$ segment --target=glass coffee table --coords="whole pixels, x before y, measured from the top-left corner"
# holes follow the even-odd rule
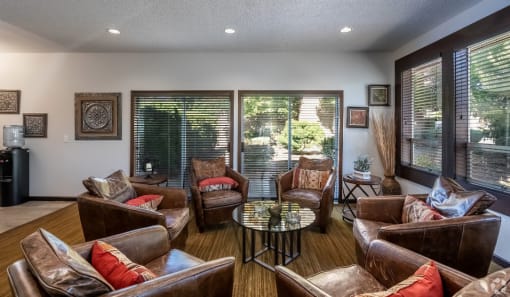
[[[233,220],[242,227],[242,253],[243,263],[253,261],[270,270],[274,271],[274,265],[286,265],[296,259],[301,253],[301,231],[311,225],[315,219],[315,214],[308,208],[300,208],[297,203],[282,202],[281,220],[272,219],[268,210],[271,206],[275,205],[275,201],[256,201],[243,204],[234,209],[232,214]],[[273,250],[273,265],[266,262],[261,259],[262,255]],[[256,233],[261,234],[258,246],[257,244]],[[249,241],[249,254],[247,257],[247,241]]]

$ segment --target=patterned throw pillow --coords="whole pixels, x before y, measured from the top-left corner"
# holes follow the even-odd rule
[[[199,190],[202,192],[208,192],[220,190],[229,190],[238,187],[238,183],[230,177],[222,176],[223,177],[218,177],[208,178],[200,181],[199,184]]]
[[[399,283],[384,291],[372,293],[366,293],[357,295],[354,297],[443,297],[443,291],[441,278],[438,269],[433,261],[429,261],[429,262],[421,266],[413,275]]]
[[[443,219],[443,216],[439,213],[426,204],[425,202],[414,197],[409,195],[407,195],[405,199],[403,208],[402,213],[402,223],[406,223],[419,222]]]
[[[156,275],[144,266],[134,263],[124,255],[121,251],[109,244],[102,241],[96,241],[93,245],[92,249],[91,260],[92,264],[101,275],[116,289],[120,289],[152,279],[156,278]]]
[[[497,297],[510,296],[510,268],[506,268],[492,273],[487,276],[472,282],[467,285],[457,292],[453,297]]]
[[[163,199],[163,195],[143,195],[127,201],[125,203],[129,205],[135,206],[146,209],[153,210],[157,210],[159,205]]]
[[[318,190],[322,190],[326,184],[329,177],[329,171],[310,170],[297,167],[294,170],[293,175],[293,179],[292,188],[296,188]]]
[[[132,198],[136,197],[136,193],[130,182],[128,177],[124,174],[122,170],[118,170],[113,173],[105,178],[89,177],[88,180],[83,182],[84,186],[92,193],[98,196],[106,199],[113,200],[123,203]]]

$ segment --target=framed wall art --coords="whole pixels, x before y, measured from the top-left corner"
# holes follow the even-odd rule
[[[371,106],[389,106],[390,104],[390,85],[368,85],[368,105]]]
[[[347,125],[346,123],[347,128],[368,128],[369,122],[369,108],[367,107],[347,107]]]
[[[20,95],[21,91],[19,90],[0,90],[0,113],[3,114],[19,114],[20,110],[19,108],[20,104]]]
[[[47,138],[47,113],[28,113],[23,115],[24,137],[29,138]]]
[[[122,138],[121,123],[121,93],[75,93],[75,140],[119,140]]]

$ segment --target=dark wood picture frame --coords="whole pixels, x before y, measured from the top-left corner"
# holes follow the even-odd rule
[[[47,138],[47,113],[24,113],[23,116],[24,138]]]
[[[121,120],[121,93],[75,93],[75,140],[118,140],[122,139]]]
[[[0,114],[19,114],[20,112],[20,99],[21,91],[19,90],[0,90]]]
[[[368,105],[371,106],[390,106],[390,85],[388,84],[378,84],[376,85],[368,85]]]
[[[352,107],[348,106],[347,109],[346,127],[349,128],[368,128],[369,124],[369,108],[367,107]]]

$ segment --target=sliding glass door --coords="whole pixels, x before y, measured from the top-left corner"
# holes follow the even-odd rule
[[[342,139],[341,128],[342,92],[306,91],[281,92],[276,91],[239,91],[240,105],[240,134],[241,148],[240,161],[242,173],[250,179],[249,195],[251,199],[276,197],[275,180],[276,176],[294,167],[301,155],[310,158],[322,158],[327,156],[333,158],[335,166],[341,173],[341,157]]]

